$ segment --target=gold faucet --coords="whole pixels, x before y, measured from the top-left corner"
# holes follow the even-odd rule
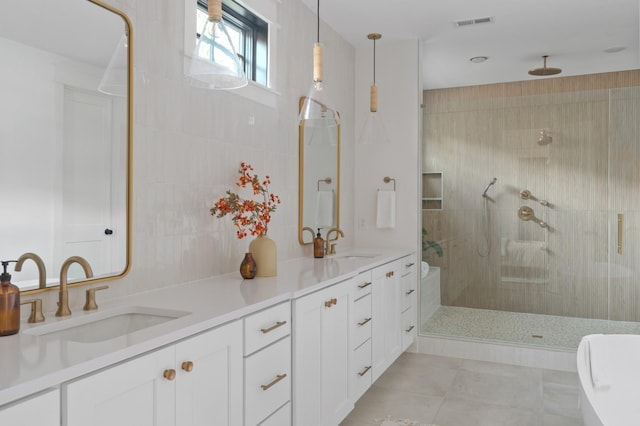
[[[36,264],[38,269],[39,279],[39,288],[42,289],[46,288],[46,271],[45,266],[43,261],[37,254],[33,253],[25,253],[19,257],[16,263],[14,270],[20,272],[23,264],[25,260],[29,259],[33,260]]]
[[[68,303],[67,275],[70,265],[77,262],[83,269],[87,278],[92,278],[93,274],[92,270],[88,262],[83,258],[79,256],[72,256],[65,260],[62,265],[60,273],[60,284],[58,308],[55,315],[59,317],[72,315],[71,314]]]
[[[338,228],[332,228],[327,231],[326,235],[325,248],[325,254],[336,254],[335,249],[336,243],[332,244],[331,245],[331,241],[337,241],[340,237],[344,238],[344,234],[342,230]],[[330,234],[333,232],[337,233],[334,239],[330,239]]]

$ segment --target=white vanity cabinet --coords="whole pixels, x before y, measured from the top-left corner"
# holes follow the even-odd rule
[[[372,271],[372,383],[392,364],[402,351],[401,318],[401,292],[402,288],[400,283],[401,273],[401,262],[398,260],[376,267]]]
[[[243,410],[242,321],[235,321],[134,359],[72,382],[63,386],[63,425],[68,426],[106,425],[131,426],[151,425],[156,426],[228,425],[233,426],[242,424]]]
[[[406,351],[415,340],[417,333],[417,285],[416,262],[415,254],[400,259],[401,267],[401,285],[402,289],[401,300],[401,333],[402,352]]]
[[[244,367],[245,371],[244,398],[244,425],[249,426],[264,425],[291,426],[291,305],[288,301],[253,314],[244,319]]]
[[[0,425],[17,426],[60,426],[60,394],[58,389],[53,389],[25,399],[0,407]]]
[[[346,280],[297,299],[293,300],[293,318],[294,324],[293,339],[293,389],[294,395],[293,424],[303,426],[337,426],[354,407],[349,393],[350,375],[349,318],[353,280]]]

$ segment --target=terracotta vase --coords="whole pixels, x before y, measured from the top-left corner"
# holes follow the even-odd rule
[[[277,275],[277,250],[275,242],[267,236],[263,234],[255,238],[249,245],[249,250],[252,254],[257,266],[256,277],[269,277]]]
[[[256,262],[252,254],[253,253],[245,253],[244,259],[241,263],[240,268],[240,272],[241,276],[245,279],[253,279],[256,275],[257,267]]]

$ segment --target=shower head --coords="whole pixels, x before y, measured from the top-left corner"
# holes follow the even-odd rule
[[[482,197],[486,198],[487,196],[487,194],[486,194],[489,188],[496,183],[497,179],[495,176],[490,182],[484,189],[483,194],[482,192]]]
[[[559,68],[547,67],[547,61],[548,55],[542,55],[544,63],[542,68],[536,68],[528,71],[528,74],[534,76],[549,76],[558,74],[563,71]]]
[[[551,144],[553,139],[552,137],[547,130],[542,130],[541,129],[539,138],[537,143],[542,146],[546,145]]]

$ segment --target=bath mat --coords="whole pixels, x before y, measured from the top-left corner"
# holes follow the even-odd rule
[[[388,416],[384,419],[376,419],[373,421],[379,422],[379,426],[439,426],[435,424],[428,424],[406,419],[397,419],[395,420],[390,417],[392,416]]]

